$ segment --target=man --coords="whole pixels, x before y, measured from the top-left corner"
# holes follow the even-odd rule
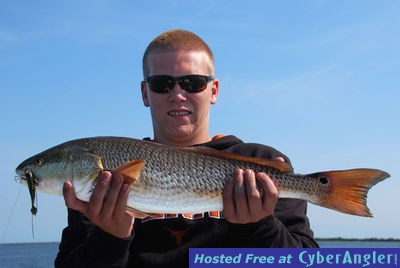
[[[130,187],[123,183],[122,175],[103,172],[89,202],[85,203],[76,199],[71,182],[66,182],[64,186],[64,196],[68,211],[68,226],[64,229],[59,252],[55,262],[57,267],[182,267],[188,266],[188,252],[190,247],[318,247],[306,216],[307,202],[295,199],[278,199],[278,192],[272,180],[264,173],[256,173],[250,170],[236,170],[235,176],[225,186],[223,196],[224,212],[209,212],[193,215],[163,215],[143,218],[143,215],[130,216],[125,210]],[[143,59],[144,80],[141,85],[143,104],[151,109],[154,137],[154,142],[175,146],[194,146],[199,144],[223,151],[248,156],[260,157],[289,162],[287,157],[271,147],[257,144],[247,144],[233,136],[217,136],[213,138],[209,133],[209,120],[210,106],[217,102],[219,82],[214,76],[214,59],[211,51],[205,42],[193,33],[182,30],[171,30],[160,35],[153,40],[146,49]],[[262,195],[256,185],[262,185]]]

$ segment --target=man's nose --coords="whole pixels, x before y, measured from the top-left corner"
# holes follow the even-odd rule
[[[186,101],[186,96],[187,92],[181,87],[178,81],[176,81],[172,90],[170,94],[170,96],[174,98],[174,99],[178,99],[180,101]]]

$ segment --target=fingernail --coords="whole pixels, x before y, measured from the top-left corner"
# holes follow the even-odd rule
[[[236,172],[238,175],[242,175],[244,172],[244,170],[239,168],[239,169],[236,170]]]
[[[107,183],[109,182],[111,178],[110,174],[106,173],[108,172],[103,172],[101,175],[102,182],[103,181]]]
[[[247,169],[244,171],[244,175],[249,176],[251,176],[253,173],[253,171],[249,169]]]

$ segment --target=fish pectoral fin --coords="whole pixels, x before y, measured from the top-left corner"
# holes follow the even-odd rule
[[[143,160],[133,160],[120,166],[111,171],[116,172],[120,174],[125,178],[124,182],[130,185],[131,184],[136,182],[139,178],[143,167],[145,163]]]

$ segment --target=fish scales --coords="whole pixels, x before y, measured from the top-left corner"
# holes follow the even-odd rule
[[[101,156],[104,169],[113,169],[133,159],[141,159],[146,163],[141,173],[141,175],[137,183],[131,185],[132,193],[128,205],[147,212],[153,212],[150,206],[163,204],[164,210],[168,213],[174,213],[176,208],[170,208],[171,203],[176,203],[178,198],[181,201],[179,206],[183,206],[183,211],[190,212],[196,211],[197,207],[195,204],[190,204],[190,199],[186,197],[187,194],[196,195],[203,194],[209,202],[211,197],[220,197],[225,181],[220,179],[226,177],[226,173],[216,172],[219,169],[206,170],[212,166],[219,166],[214,164],[210,156],[203,158],[196,154],[188,152],[178,154],[168,147],[160,146],[150,143],[137,142],[133,140],[121,139],[100,138],[93,140],[82,140],[83,146],[87,148],[96,155]],[[215,208],[221,208],[220,202],[213,201]]]
[[[272,178],[279,192],[279,197],[300,198],[321,206],[356,215],[365,216],[371,216],[366,204],[366,193],[373,185],[389,176],[386,172],[374,169],[357,169],[342,171],[332,171],[322,172],[306,175],[294,174],[288,165],[278,161],[238,156],[203,147],[177,148],[151,142],[121,137],[96,137],[69,141],[49,149],[22,162],[17,168],[17,174],[24,180],[24,173],[28,170],[38,182],[38,189],[61,194],[62,184],[65,180],[72,180],[77,193],[77,197],[85,201],[89,200],[92,189],[101,170],[109,170],[120,169],[125,173],[125,165],[132,163],[133,172],[129,169],[128,177],[133,173],[134,182],[130,185],[131,189],[127,206],[132,209],[148,213],[199,213],[207,211],[222,210],[222,194],[224,186],[229,178],[233,178],[236,168],[251,169],[257,172],[265,172]],[[38,166],[36,159],[42,159],[45,164]],[[139,172],[135,175],[139,166]]]
[[[142,171],[139,181],[131,187],[137,198],[131,198],[133,207],[139,207],[141,211],[153,212],[146,204],[152,204],[165,203],[167,207],[181,199],[182,210],[188,212],[198,211],[202,209],[198,204],[187,204],[187,198],[181,195],[189,193],[207,198],[208,204],[212,197],[216,198],[213,203],[215,210],[222,209],[222,204],[220,199],[226,179],[234,177],[234,172],[237,168],[248,169],[267,173],[274,181],[280,190],[280,197],[299,197],[298,193],[290,191],[290,189],[298,189],[313,200],[320,198],[315,194],[321,192],[315,185],[314,180],[301,175],[289,174],[280,172],[274,168],[233,160],[222,159],[205,155],[200,155],[194,152],[177,152],[174,148],[151,143],[136,142],[136,140],[101,138],[93,140],[84,140],[85,146],[89,147],[94,154],[101,156],[104,168],[113,169],[133,159],[142,159],[146,163]],[[177,212],[166,207],[168,214]],[[145,201],[143,205],[139,200]]]

